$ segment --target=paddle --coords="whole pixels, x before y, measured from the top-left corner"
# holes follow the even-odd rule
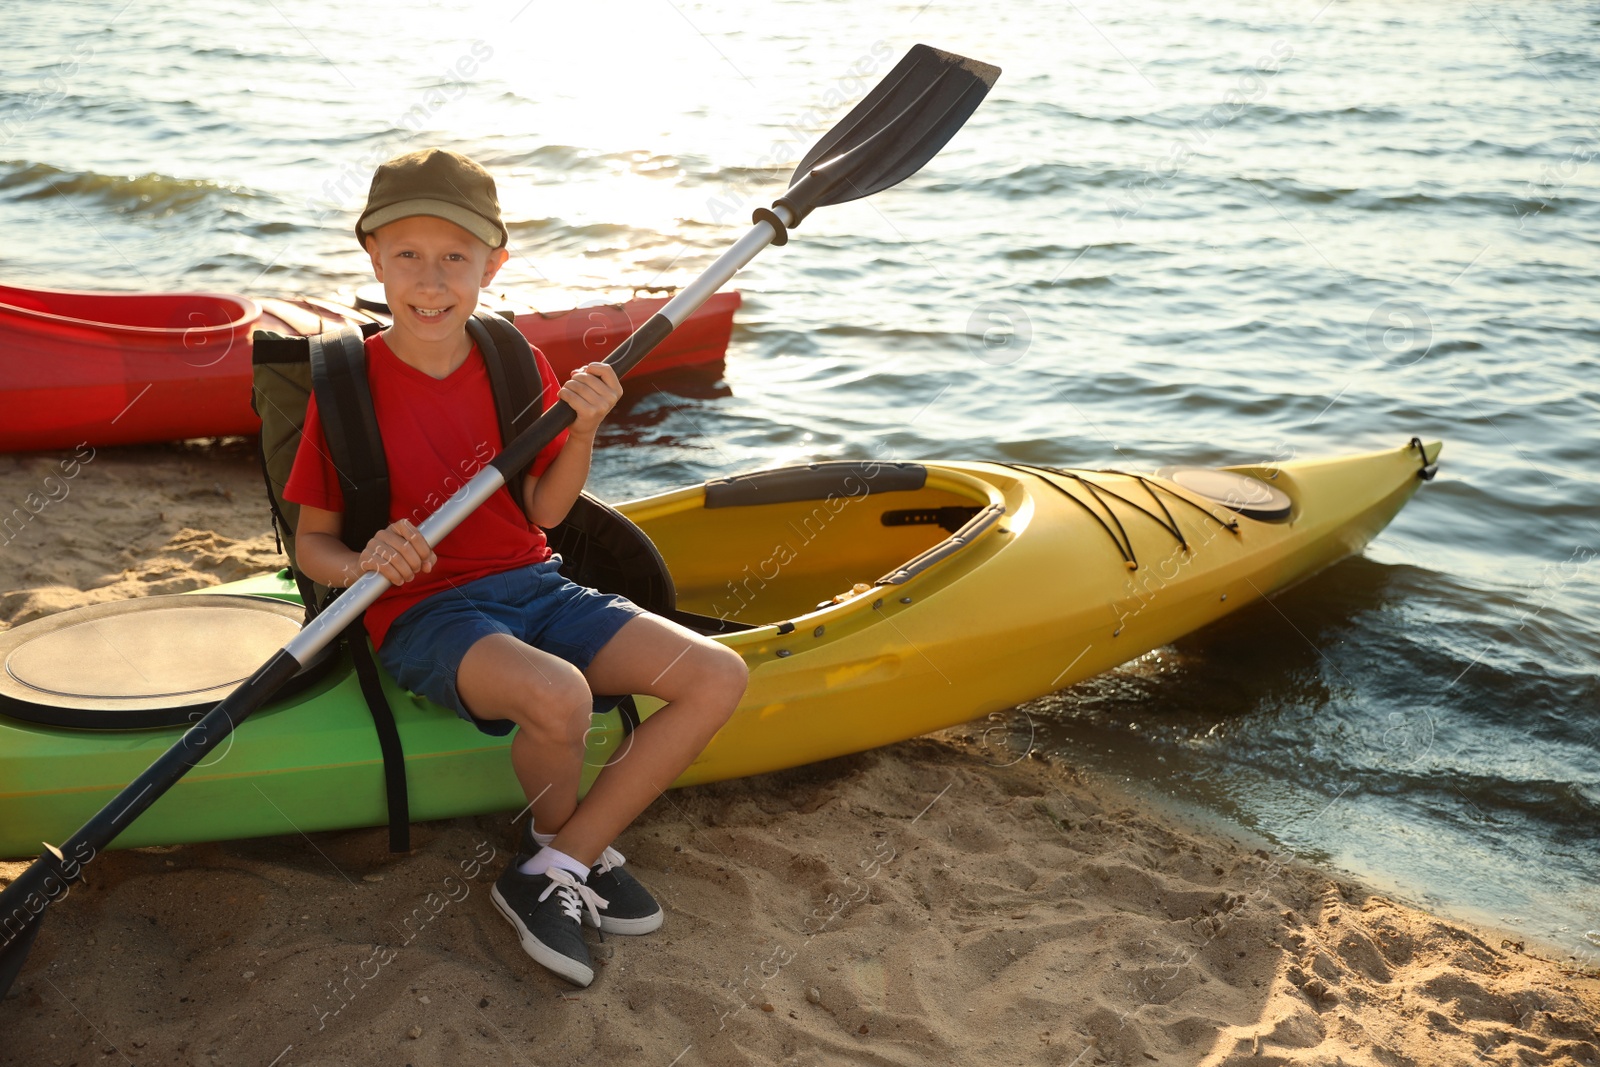
[[[891,187],[917,171],[944,146],[977,107],[999,75],[999,68],[919,44],[913,47],[882,81],[809,151],[795,171],[787,191],[770,207],[755,210],[753,227],[700,276],[629,337],[606,360],[622,377],[768,244],[786,244],[789,227],[797,226],[814,208],[861,198]],[[369,572],[341,595],[59,848],[51,846],[0,894],[0,996],[4,996],[19,973],[49,904],[66,894],[91,859],[246,718],[267,702],[313,655],[336,637],[390,585],[381,575]],[[419,527],[430,544],[436,544],[574,421],[574,411],[559,400]]]

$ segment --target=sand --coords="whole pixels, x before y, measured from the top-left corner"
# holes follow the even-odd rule
[[[580,992],[525,958],[487,894],[515,839],[509,813],[415,826],[413,854],[390,856],[380,829],[107,853],[50,917],[12,996],[0,1007],[0,1064],[653,1064],[1188,1064],[1201,1065],[1600,1064],[1600,977],[1492,931],[1445,920],[1173,815],[1056,760],[1000,758],[976,730],[959,729],[791,772],[667,793],[617,843],[667,910],[661,932],[596,944],[598,979]],[[279,565],[248,443],[102,450],[64,479],[60,455],[0,458],[0,499],[21,507],[31,492],[50,503],[0,537],[0,622],[10,626],[79,604],[214,585]],[[0,880],[24,865],[0,863]]]

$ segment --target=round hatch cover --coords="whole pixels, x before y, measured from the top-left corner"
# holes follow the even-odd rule
[[[389,315],[386,290],[383,285],[378,282],[360,287],[355,293],[354,302],[357,309]]]
[[[1191,492],[1222,505],[1238,513],[1260,521],[1281,521],[1290,518],[1292,502],[1288,495],[1258,478],[1230,471],[1196,467],[1168,467],[1157,471],[1157,476],[1164,478]]]
[[[208,708],[223,698],[297,634],[304,612],[295,604],[270,598],[221,594],[160,596],[98,604],[61,612],[0,634],[0,711],[14,718],[51,725],[96,729],[131,729],[179,725],[194,721],[194,710]],[[327,659],[320,656],[296,681],[307,684]]]

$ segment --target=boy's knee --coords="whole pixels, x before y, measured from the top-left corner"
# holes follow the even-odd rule
[[[745,693],[748,683],[748,668],[741,655],[726,646],[713,643],[708,650],[704,671],[703,685],[719,696],[726,705],[729,715]]]
[[[526,688],[520,695],[517,719],[524,729],[551,743],[582,744],[589,728],[593,699],[586,680],[579,670],[563,663],[559,669],[545,669],[539,682]]]

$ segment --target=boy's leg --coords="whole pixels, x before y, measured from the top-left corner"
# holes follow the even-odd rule
[[[604,849],[689,766],[735,710],[749,679],[743,659],[730,649],[658,616],[646,614],[630,619],[600,651],[583,673],[591,689],[599,694],[649,694],[667,702],[635,730],[631,742],[602,770],[581,804],[559,831],[553,847],[586,863],[595,863]]]
[[[456,685],[463,704],[478,718],[510,720],[518,724],[511,746],[512,764],[540,828],[559,829],[568,821],[576,805],[592,702],[590,687],[580,671],[567,662],[504,634],[493,634],[471,645],[457,670]]]
[[[518,724],[511,745],[512,763],[539,824],[555,827],[568,820],[575,806],[592,706],[590,690],[581,672],[563,660],[529,646],[505,633],[481,637],[465,653],[456,672],[456,691],[463,704],[478,718],[511,720]],[[577,875],[559,867],[528,875],[514,859],[496,880],[489,899],[514,927],[523,950],[539,963],[577,985],[586,986],[594,979],[590,955],[581,934],[581,913],[597,916],[601,900]]]

